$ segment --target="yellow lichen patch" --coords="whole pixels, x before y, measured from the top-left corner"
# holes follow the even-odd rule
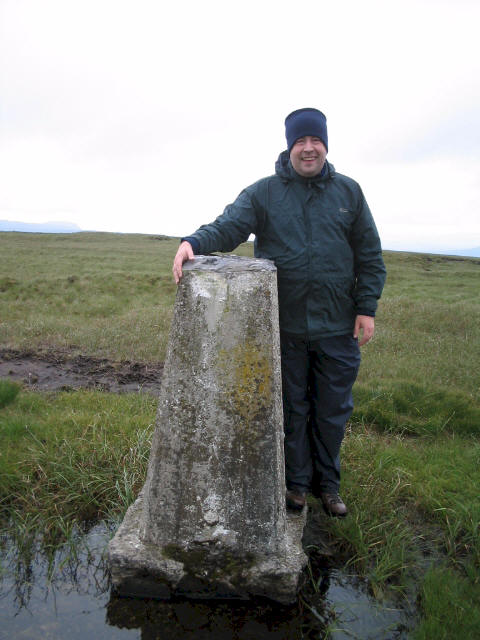
[[[261,418],[262,413],[270,407],[272,399],[272,365],[271,356],[266,352],[265,347],[248,341],[229,349],[219,351],[218,363],[226,382],[226,391],[231,409],[239,417],[246,428],[251,424]]]

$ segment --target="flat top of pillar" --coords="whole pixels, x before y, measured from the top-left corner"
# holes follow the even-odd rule
[[[232,255],[219,256],[213,255],[206,256],[200,255],[196,255],[194,259],[186,262],[182,268],[188,271],[200,271],[231,272],[244,271],[276,271],[276,267],[272,261],[266,259],[254,258]]]

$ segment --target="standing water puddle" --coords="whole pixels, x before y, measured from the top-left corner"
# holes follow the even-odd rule
[[[407,629],[411,626],[412,614],[376,601],[369,596],[365,582],[336,569],[318,568],[313,580],[307,578],[308,584],[296,605],[289,607],[275,605],[264,600],[251,603],[225,601],[211,602],[177,600],[168,602],[121,598],[111,595],[111,584],[105,556],[106,546],[113,532],[104,524],[99,524],[56,552],[51,567],[39,548],[32,553],[29,562],[25,560],[10,540],[3,540],[0,552],[0,638],[37,640],[84,640],[91,637],[97,640],[124,639],[163,640],[296,640],[302,638],[319,639],[327,637],[337,640],[402,640],[407,638]]]

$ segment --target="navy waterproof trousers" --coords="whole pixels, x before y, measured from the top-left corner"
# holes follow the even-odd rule
[[[351,335],[334,336],[313,341],[295,338],[281,334],[282,381],[284,414],[286,479],[287,488],[299,491],[311,491],[316,495],[322,492],[338,493],[340,485],[340,448],[344,435],[346,423],[353,409],[352,389],[360,364],[360,352],[357,340]]]

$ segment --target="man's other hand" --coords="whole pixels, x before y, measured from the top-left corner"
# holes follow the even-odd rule
[[[174,259],[173,266],[173,274],[176,284],[178,284],[183,275],[182,271],[182,267],[183,263],[194,258],[194,253],[191,245],[188,241],[183,241],[180,245]]]
[[[362,315],[357,315],[355,322],[353,337],[359,340],[358,345],[362,346],[371,340],[374,334],[374,317]]]

